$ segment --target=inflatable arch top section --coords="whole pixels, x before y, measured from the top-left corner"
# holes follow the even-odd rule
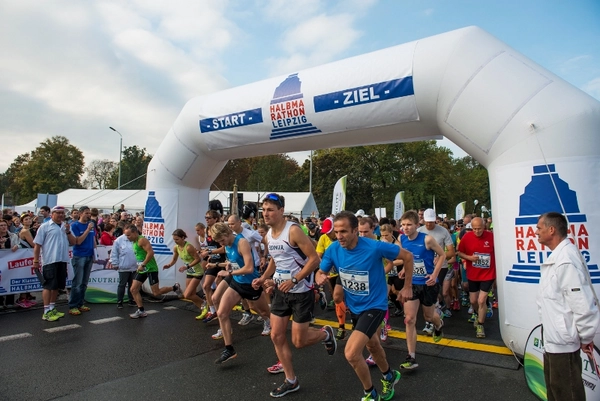
[[[204,221],[210,186],[229,159],[304,150],[390,143],[447,137],[488,168],[494,207],[495,247],[501,332],[504,343],[522,356],[528,334],[539,323],[536,302],[540,265],[550,253],[537,242],[534,232],[538,214],[553,210],[566,212],[577,244],[586,258],[591,276],[599,292],[600,210],[595,203],[600,185],[600,103],[477,27],[469,27],[447,33],[193,99],[186,104],[149,165],[147,183],[149,196],[146,214],[154,228],[162,226],[163,230],[149,231],[157,248],[168,251],[173,246],[169,233],[178,227],[192,233],[195,222]]]

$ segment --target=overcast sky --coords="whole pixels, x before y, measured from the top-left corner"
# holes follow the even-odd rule
[[[120,1],[54,1],[0,0],[0,137],[2,141],[0,156],[0,172],[4,172],[17,155],[31,151],[50,136],[63,135],[84,152],[86,165],[94,159],[119,160],[119,136],[107,127],[112,126],[122,133],[124,146],[138,145],[154,153],[187,100],[193,97],[283,74],[472,25],[479,26],[577,87],[600,100],[600,0],[560,1],[549,0],[495,1],[310,0]],[[444,141],[459,156],[465,155],[458,148]],[[294,154],[301,162],[306,153]]]

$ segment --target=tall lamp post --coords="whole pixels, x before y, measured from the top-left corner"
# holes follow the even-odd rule
[[[121,183],[121,172],[122,152],[122,143],[123,139],[122,135],[119,131],[112,127],[109,127],[110,129],[120,135],[120,148],[118,174],[118,188],[120,191]]]

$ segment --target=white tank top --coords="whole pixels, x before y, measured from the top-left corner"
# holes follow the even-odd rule
[[[287,221],[285,226],[278,238],[273,238],[271,228],[267,234],[267,238],[269,253],[274,260],[276,268],[273,278],[276,284],[290,280],[298,274],[306,264],[308,259],[298,247],[291,247],[289,238],[290,228],[297,223]],[[312,290],[313,286],[313,273],[299,282],[288,292],[293,293],[303,293]]]

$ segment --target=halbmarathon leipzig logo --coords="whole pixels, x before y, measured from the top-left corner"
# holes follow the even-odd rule
[[[273,98],[270,103],[270,116],[272,128],[270,139],[277,139],[295,136],[317,133],[322,131],[309,122],[306,116],[304,97],[301,91],[301,83],[297,73],[288,76],[275,90]]]
[[[162,209],[155,195],[155,191],[150,191],[146,202],[143,229],[142,235],[149,240],[150,244],[151,244],[155,254],[168,255],[172,255],[172,251],[166,246],[165,231],[165,223],[162,214]]]
[[[538,218],[541,214],[552,211],[562,211],[561,200],[569,222],[569,233],[575,237],[576,245],[581,252],[587,264],[593,284],[600,283],[600,270],[597,264],[590,264],[591,257],[588,230],[586,226],[587,219],[585,214],[580,212],[576,192],[570,189],[568,184],[559,177],[554,164],[533,167],[533,174],[530,182],[525,188],[524,193],[520,196],[519,215],[515,220],[515,239],[516,261],[505,280],[513,282],[537,284],[540,278],[540,265],[551,255],[551,250],[545,247],[539,243],[535,234]],[[557,195],[556,190],[560,196],[560,201]]]

